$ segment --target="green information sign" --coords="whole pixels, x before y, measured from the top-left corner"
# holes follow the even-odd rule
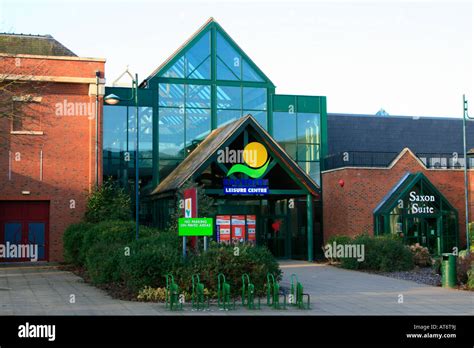
[[[179,218],[179,224],[178,228],[179,236],[213,236],[213,218]]]

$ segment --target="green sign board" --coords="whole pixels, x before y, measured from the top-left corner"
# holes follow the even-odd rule
[[[179,222],[178,227],[179,236],[213,236],[213,218],[179,218]]]

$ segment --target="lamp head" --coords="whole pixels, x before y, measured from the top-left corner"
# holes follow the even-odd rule
[[[109,94],[104,98],[104,102],[109,105],[114,105],[118,104],[121,100],[120,97],[119,97],[114,94]]]

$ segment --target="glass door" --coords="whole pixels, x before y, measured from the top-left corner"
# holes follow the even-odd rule
[[[266,217],[262,219],[263,221],[264,243],[276,258],[290,258],[290,245],[288,239],[289,239],[287,217],[285,216],[274,216],[272,217]]]

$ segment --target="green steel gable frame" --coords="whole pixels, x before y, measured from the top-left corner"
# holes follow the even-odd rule
[[[179,49],[167,62],[150,76],[146,79],[148,88],[157,89],[157,84],[160,82],[187,83],[192,80],[192,84],[214,84],[218,82],[223,85],[239,85],[251,87],[259,87],[276,88],[273,83],[238,45],[216,21],[210,19],[207,24],[195,33],[184,46]],[[161,77],[161,74],[168,71],[173,65],[209,31],[211,32],[211,79],[170,78]],[[217,80],[216,67],[217,52],[216,37],[217,31],[221,34],[231,46],[234,49],[249,63],[250,67],[256,71],[263,78],[264,82],[238,81]]]
[[[440,203],[440,212],[443,212],[442,208],[445,203],[449,209],[448,211],[453,211],[457,213],[457,209],[453,207],[443,194],[436,188],[422,172],[419,172],[408,177],[409,183],[406,185],[402,185],[399,190],[396,190],[388,200],[387,198],[387,202],[374,211],[374,215],[381,215],[388,214],[398,205],[398,201],[407,195],[412,188],[418,183],[421,182],[423,188],[424,184],[437,195],[441,198]]]
[[[417,214],[415,215],[407,214],[403,211],[400,215],[404,217],[421,217],[419,218],[433,217],[438,219],[447,213],[454,213],[456,221],[454,234],[455,236],[455,245],[459,246],[458,211],[446,198],[431,182],[421,171],[417,173],[408,175],[406,179],[407,182],[399,183],[400,187],[396,189],[386,201],[385,203],[375,209],[373,213],[373,218],[374,222],[373,226],[374,230],[374,235],[380,235],[383,230],[383,233],[390,230],[388,225],[389,223],[388,219],[384,218],[384,226],[380,226],[378,219],[379,216],[390,216],[393,209],[397,206],[400,199],[403,199],[416,184],[420,183],[421,189],[421,193],[424,193],[424,186],[440,197],[440,208],[438,214]],[[440,225],[441,230],[440,233],[444,233],[442,224]],[[448,210],[442,208],[446,206]],[[443,249],[443,240],[441,248]]]
[[[159,178],[159,131],[158,127],[159,123],[159,95],[158,91],[160,83],[190,84],[195,85],[207,85],[211,86],[211,130],[217,128],[217,86],[261,87],[267,89],[267,127],[272,135],[271,118],[272,96],[275,92],[275,87],[273,83],[227,33],[218,23],[211,19],[208,23],[199,30],[162,66],[157,69],[146,81],[146,87],[153,91],[154,96],[153,101],[153,153],[154,160],[153,169],[153,185],[156,186],[161,178]],[[211,79],[173,78],[160,76],[166,72],[202,38],[210,31],[211,73]],[[216,40],[217,33],[218,31],[229,44],[249,65],[265,82],[245,81],[239,81],[217,80],[217,47]]]
[[[302,183],[300,179],[278,158],[281,157],[286,157],[291,167],[296,171],[298,171],[308,178],[310,177],[295,163],[292,160],[286,153],[275,146],[272,143],[265,134],[258,126],[254,126],[251,131],[255,137],[257,135],[265,144],[269,153],[273,155],[273,161],[276,162],[301,189],[302,190],[289,190],[286,192],[304,192],[304,194],[313,194]],[[240,130],[238,130],[222,144],[221,148],[228,146],[235,141],[237,137],[245,131],[248,131],[247,128],[251,120],[248,120],[240,126]],[[216,162],[217,157],[217,153],[216,153],[201,165],[201,169],[194,173],[192,178],[195,180],[212,162]],[[311,189],[319,195],[321,194],[320,187],[311,180],[310,182],[312,186]],[[273,166],[269,169],[267,169],[267,175],[273,167]],[[258,124],[255,120],[252,124]],[[280,156],[275,156],[276,153]],[[244,141],[244,148],[246,144]]]

